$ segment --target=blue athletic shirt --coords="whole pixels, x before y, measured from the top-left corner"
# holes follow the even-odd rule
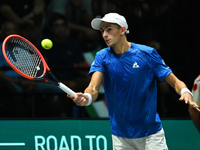
[[[101,50],[96,54],[95,59],[90,69],[89,74],[91,75],[96,71],[101,71],[104,75],[104,79],[105,97],[107,104],[111,126],[111,130],[112,134],[118,136],[128,138],[139,138],[147,136],[155,133],[161,130],[162,126],[161,121],[157,112],[157,79],[163,81],[172,71],[164,62],[161,57],[154,48],[139,44],[131,43],[130,49],[121,55],[118,55],[113,52],[110,47]]]

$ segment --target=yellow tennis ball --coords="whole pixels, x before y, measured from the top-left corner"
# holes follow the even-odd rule
[[[53,44],[53,42],[49,39],[43,39],[41,42],[41,44],[43,48],[48,50],[52,48]]]

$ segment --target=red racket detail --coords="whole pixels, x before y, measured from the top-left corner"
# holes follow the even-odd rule
[[[10,66],[18,73],[26,78],[30,79],[43,77],[46,72],[47,65],[43,57],[39,51],[31,42],[24,38],[18,35],[11,35],[7,37],[6,38],[3,42],[2,48],[4,57]]]
[[[12,68],[13,69],[22,76],[29,79],[42,80],[46,82],[52,83],[56,85],[69,95],[73,95],[74,96],[76,95],[74,91],[73,91],[62,83],[58,81],[58,80],[53,74],[47,64],[44,58],[38,49],[29,41],[23,37],[19,35],[14,34],[7,37],[6,37],[4,41],[3,40],[2,51],[5,58],[5,59]],[[51,80],[43,78],[47,71],[48,71],[49,75],[54,79],[52,80]]]

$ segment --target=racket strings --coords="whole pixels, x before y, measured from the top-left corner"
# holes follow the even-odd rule
[[[18,38],[12,38],[11,37],[10,42],[7,42],[6,49],[6,53],[8,58],[13,65],[19,70],[25,74],[26,74],[33,77],[38,77],[42,75],[43,71],[43,65],[40,57],[37,53],[35,49],[29,43],[22,39]]]

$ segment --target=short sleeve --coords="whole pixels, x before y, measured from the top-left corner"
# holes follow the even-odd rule
[[[153,49],[151,54],[150,55],[150,64],[153,71],[158,80],[162,81],[166,79],[165,78],[173,71],[170,69],[171,68],[167,66],[162,58],[157,52],[155,49]]]
[[[101,57],[100,53],[97,53],[95,57],[95,59],[92,64],[90,69],[89,73],[90,77],[95,71],[98,71],[104,73],[105,71],[104,62],[102,56]]]

